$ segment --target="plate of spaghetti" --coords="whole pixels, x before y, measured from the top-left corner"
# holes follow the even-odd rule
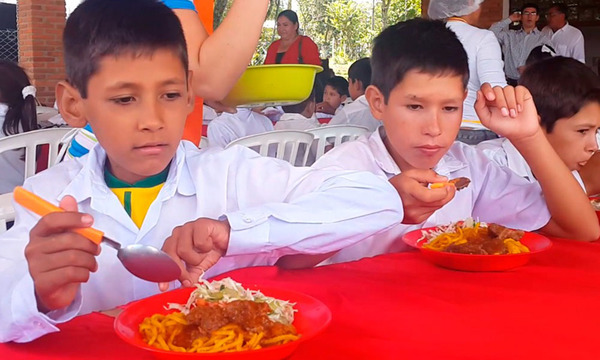
[[[301,343],[310,339],[324,330],[331,321],[331,312],[322,302],[308,295],[283,289],[264,287],[259,290],[250,290],[229,278],[208,282],[202,278],[195,288],[183,288],[160,294],[129,304],[115,320],[115,332],[125,341],[135,346],[152,352],[159,358],[177,359],[181,358],[202,359],[282,359],[290,355]]]
[[[551,241],[546,237],[539,234],[508,228],[501,225],[491,223],[477,222],[472,219],[468,219],[452,224],[412,231],[404,235],[402,239],[408,245],[419,249],[426,259],[439,266],[456,270],[471,271],[503,271],[524,265],[530,260],[531,255],[548,249],[551,245]]]

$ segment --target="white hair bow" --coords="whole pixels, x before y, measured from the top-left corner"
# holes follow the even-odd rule
[[[22,95],[24,100],[25,99],[30,95],[34,97],[35,99],[36,93],[36,88],[32,85],[27,85],[29,86],[25,86],[22,90]]]

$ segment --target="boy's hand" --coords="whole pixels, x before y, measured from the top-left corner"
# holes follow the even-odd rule
[[[411,169],[393,177],[389,181],[397,190],[402,200],[404,212],[403,224],[418,224],[423,222],[439,209],[449,202],[455,195],[456,189],[450,182],[448,186],[435,189],[430,189],[426,186],[430,183],[443,182],[447,181],[447,178],[436,174],[433,170]]]
[[[230,232],[230,224],[226,221],[221,221],[205,218],[204,217],[175,228],[172,234],[165,242],[162,249],[164,251],[176,260],[182,270],[180,280],[183,286],[191,286],[198,282],[199,277],[208,269],[214,265],[226,252],[228,247]],[[160,283],[159,287],[162,292],[168,290],[168,283]]]
[[[336,109],[335,109],[328,103],[324,101],[317,104],[316,105],[316,111],[319,112],[329,114],[335,114]]]
[[[59,207],[67,211],[51,213],[41,218],[30,232],[30,240],[25,249],[25,254],[34,286],[39,311],[44,312],[64,308],[72,303],[81,284],[89,279],[90,272],[95,272],[98,267],[95,257],[100,253],[100,247],[83,236],[68,230],[77,228],[88,227],[94,222],[90,215],[77,212],[77,204],[71,196],[67,196],[61,200]]]
[[[513,142],[528,139],[541,132],[537,111],[532,97],[528,89],[522,86],[513,87],[507,86],[503,88],[498,86],[492,88],[489,83],[484,83],[477,95],[477,100],[475,104],[475,109],[483,125],[500,135],[506,137]]]

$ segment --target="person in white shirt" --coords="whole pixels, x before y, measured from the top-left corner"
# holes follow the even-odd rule
[[[57,96],[63,117],[72,126],[92,125],[99,142],[87,156],[62,163],[28,179],[23,187],[66,210],[39,217],[15,204],[16,220],[14,226],[0,236],[2,255],[0,261],[0,342],[27,342],[58,329],[55,325],[81,314],[116,307],[178,285],[191,286],[205,270],[208,277],[239,267],[272,264],[283,255],[301,253],[315,254],[337,250],[396,224],[402,211],[397,193],[390,184],[369,173],[345,172],[293,167],[286,162],[261,156],[244,147],[200,150],[192,143],[180,140],[187,115],[193,108],[193,97],[188,76],[184,36],[176,16],[161,3],[151,0],[108,1],[104,0],[86,0],[68,18],[64,33],[68,81],[57,84]],[[93,225],[123,245],[140,244],[162,248],[179,264],[182,272],[178,282],[159,285],[135,278],[120,263],[113,249],[102,248],[72,230]]]
[[[335,114],[333,118],[329,121],[328,125],[344,125],[349,124],[363,126],[374,132],[382,123],[373,117],[370,110],[364,95],[365,89],[370,85],[371,77],[371,67],[369,58],[363,58],[356,61],[349,67],[348,72],[349,92],[352,102],[346,105],[339,111]]]
[[[224,112],[209,123],[207,131],[207,135],[209,142],[209,146],[214,146],[224,148],[232,141],[242,137],[266,132],[274,130],[273,124],[270,119],[258,112],[245,108],[238,108],[236,113],[232,114]]]
[[[315,99],[315,89],[314,87],[307,99],[298,104],[283,106],[282,108],[284,113],[276,123],[274,127],[275,130],[306,130],[315,128],[321,125],[317,119],[315,113],[316,102]]]
[[[494,86],[506,86],[506,82],[500,46],[493,32],[483,29],[479,29],[474,25],[478,23],[481,12],[481,4],[484,0],[456,0],[452,1],[442,0],[431,0],[428,9],[428,14],[431,19],[445,19],[449,28],[456,33],[467,53],[469,58],[469,81],[467,87],[467,95],[464,102],[463,113],[463,120],[457,140],[470,144],[475,144],[488,139],[497,138],[497,135],[487,129],[482,125],[474,107],[477,92],[483,83],[488,83]]]
[[[562,56],[571,57],[585,64],[585,57],[584,38],[582,32],[578,29],[574,27],[567,22],[568,8],[565,3],[556,3],[547,11],[546,16],[548,21],[548,25],[542,29],[542,32],[550,36],[557,54]]]
[[[7,60],[0,60],[0,139],[12,135],[38,129],[35,94],[37,90],[31,84],[26,72],[15,63]],[[24,150],[10,150],[0,153],[0,194],[12,192],[15,186],[22,185],[25,178]]]
[[[333,76],[326,81],[323,93],[323,101],[316,104],[316,117],[319,119],[328,118],[332,117],[343,108],[343,105],[349,95],[348,85],[348,81],[342,77],[338,76]]]
[[[461,110],[468,73],[467,54],[454,33],[441,22],[416,18],[388,27],[375,38],[371,60],[373,70],[372,83],[367,89],[366,96],[375,117],[382,120],[384,126],[367,138],[362,138],[336,147],[317,160],[312,167],[367,170],[389,180],[396,188],[402,201],[404,211],[402,223],[396,227],[334,253],[329,262],[346,261],[396,250],[402,234],[410,230],[462,220],[468,217],[530,231],[539,230],[549,235],[589,241],[596,240],[600,234],[600,226],[586,196],[543,134],[531,96],[525,87],[492,88],[488,83],[482,86],[475,106],[484,125],[511,140],[527,160],[540,183],[531,183],[511,171],[492,162],[475,148],[455,140],[462,118]],[[290,267],[319,263],[328,256],[300,256],[281,258],[278,265]],[[428,184],[445,181],[458,177],[468,177],[472,183],[458,193],[451,182],[440,188],[429,188]]]
[[[572,173],[586,192],[588,188],[578,173],[598,149],[597,134],[600,127],[600,77],[585,65],[572,58],[559,56],[539,62],[527,67],[520,80],[520,84],[528,88],[532,95],[539,115],[541,127],[546,137],[562,161]],[[516,173],[532,182],[536,182],[536,177],[523,157],[508,139],[502,138],[483,142],[477,146],[486,156],[499,165],[508,167]],[[599,190],[590,187],[587,195],[593,195]]]
[[[501,46],[504,57],[504,68],[508,83],[513,86],[516,86],[521,73],[520,69],[524,67],[527,59],[532,50],[537,47],[543,45],[553,45],[549,36],[543,33],[535,26],[540,18],[538,5],[534,3],[525,3],[520,12],[515,12],[508,18],[493,24],[490,29],[496,36]],[[522,21],[522,28],[518,30],[513,30],[509,29],[509,25],[515,21]]]

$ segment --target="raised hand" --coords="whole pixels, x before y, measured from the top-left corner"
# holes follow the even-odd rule
[[[477,100],[475,104],[475,109],[483,125],[500,135],[506,137],[513,142],[527,139],[537,135],[541,130],[537,111],[532,97],[528,89],[522,86],[513,87],[507,86],[503,88],[498,86],[492,88],[489,83],[484,83],[477,95]]]
[[[66,196],[60,203],[60,207],[67,211],[51,213],[41,218],[30,232],[30,240],[25,249],[25,255],[33,281],[39,311],[44,312],[64,308],[72,303],[81,284],[88,281],[91,272],[95,272],[98,267],[95,256],[100,253],[100,247],[81,235],[70,231],[72,229],[92,226],[93,220],[90,215],[77,212],[77,203],[71,196]]]
[[[437,174],[432,170],[416,169],[411,169],[393,177],[389,181],[397,190],[402,200],[404,212],[403,224],[419,224],[426,220],[436,211],[445,205],[455,196],[456,190],[452,183],[440,188],[430,189],[426,186],[431,183],[444,182],[448,179]]]
[[[164,251],[176,260],[182,270],[180,280],[183,286],[191,286],[196,283],[201,275],[212,266],[226,253],[229,242],[230,227],[228,221],[222,221],[205,218],[204,217],[175,228],[172,234],[165,242],[162,249]],[[161,283],[158,288],[162,291],[168,290],[168,283]]]

